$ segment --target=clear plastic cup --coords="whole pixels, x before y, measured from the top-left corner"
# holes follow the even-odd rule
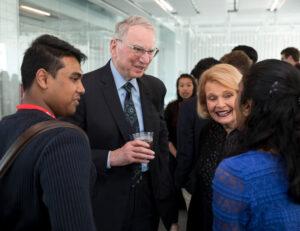
[[[136,140],[141,140],[148,143],[150,145],[150,149],[153,149],[153,132],[137,132],[139,133],[134,133],[133,135],[133,139]],[[142,165],[142,170],[140,171],[144,172],[148,170],[148,164],[144,163],[140,164]]]

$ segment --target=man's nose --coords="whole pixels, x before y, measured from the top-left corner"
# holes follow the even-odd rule
[[[83,94],[85,93],[85,89],[83,85],[81,79],[78,83],[77,90],[78,93]]]
[[[148,64],[150,63],[153,57],[151,56],[153,55],[149,55],[148,52],[144,52],[144,54],[140,57],[140,61],[143,63]]]

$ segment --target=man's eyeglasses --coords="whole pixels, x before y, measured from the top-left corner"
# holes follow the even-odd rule
[[[132,51],[138,56],[143,56],[146,52],[151,58],[152,56],[152,58],[156,56],[159,51],[159,49],[158,48],[154,48],[149,50],[147,50],[140,46],[136,45],[127,44],[128,47],[131,48]],[[122,40],[120,39],[116,39],[116,41],[118,41],[122,42]]]

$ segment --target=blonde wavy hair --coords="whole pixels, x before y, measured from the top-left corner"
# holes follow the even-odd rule
[[[207,82],[216,82],[237,92],[238,92],[238,87],[240,80],[241,82],[242,75],[238,70],[238,69],[233,66],[229,64],[216,64],[207,70],[201,75],[198,87],[198,92],[197,90],[198,96],[197,111],[199,116],[203,118],[208,118],[210,117],[209,113],[207,109],[206,97],[205,86]]]

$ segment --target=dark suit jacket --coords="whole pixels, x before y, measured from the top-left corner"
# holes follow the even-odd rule
[[[99,231],[116,231],[121,230],[122,223],[127,210],[126,206],[128,201],[133,171],[132,165],[118,167],[106,168],[108,152],[119,148],[129,141],[131,133],[124,115],[110,67],[109,62],[103,67],[84,75],[83,82],[86,91],[81,100],[74,117],[75,123],[85,130],[90,140],[92,151],[92,158],[98,172],[98,179],[96,185],[96,191],[93,201],[95,221]],[[149,162],[149,168],[153,190],[156,201],[156,206],[164,222],[165,226],[169,227],[173,221],[171,216],[173,203],[170,199],[174,189],[168,167],[168,160],[167,131],[163,117],[163,103],[166,90],[164,84],[158,79],[149,75],[145,75],[137,80],[139,86],[144,124],[145,131],[154,131],[153,147],[155,152],[155,159]]]
[[[197,96],[196,96],[182,103],[179,109],[179,112],[177,124],[177,166],[175,172],[175,183],[178,188],[184,187],[191,193],[193,190],[193,180],[192,171],[198,158],[199,150],[199,141],[201,130],[208,120],[200,118],[197,113]]]

